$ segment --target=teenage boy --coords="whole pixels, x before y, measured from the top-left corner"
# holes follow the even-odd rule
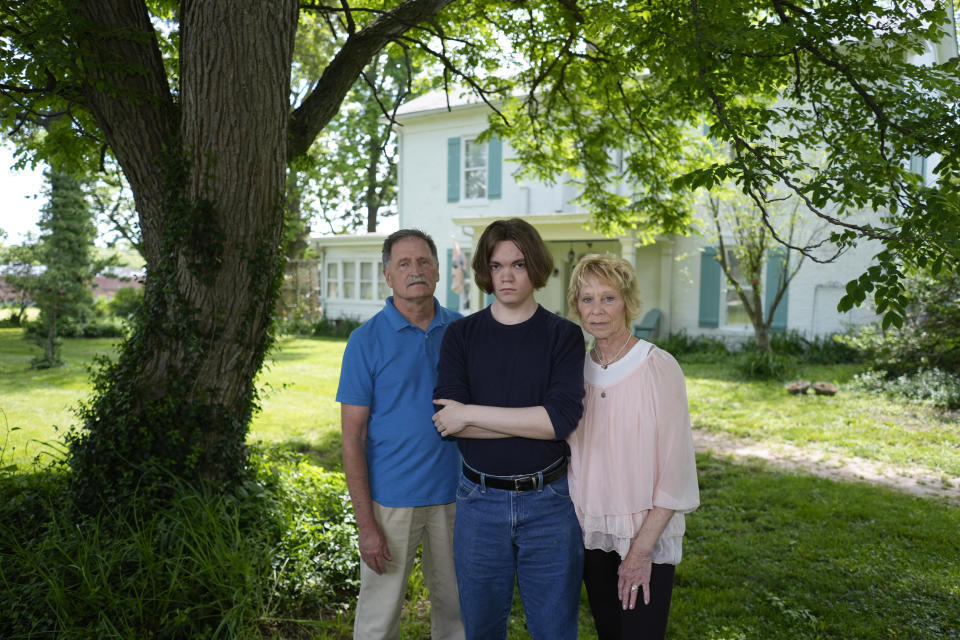
[[[337,399],[341,403],[344,470],[357,521],[361,564],[361,585],[355,620],[354,638],[360,640],[396,639],[400,637],[400,613],[419,542],[423,545],[423,574],[431,595],[431,638],[457,640],[464,638],[457,596],[452,544],[459,455],[453,443],[443,441],[431,426],[432,396],[442,336],[450,323],[461,315],[441,307],[433,296],[439,277],[436,245],[430,237],[419,230],[403,229],[388,236],[382,247],[383,274],[393,293],[383,309],[351,334],[344,354]]]
[[[523,602],[528,630],[534,640],[576,639],[583,560],[582,533],[569,496],[566,473],[569,448],[565,439],[577,425],[582,413],[584,345],[582,331],[574,324],[544,309],[534,299],[534,291],[544,286],[553,271],[553,259],[536,230],[522,219],[493,221],[480,236],[473,260],[474,281],[481,290],[496,297],[489,307],[450,325],[442,344],[434,404],[444,407],[433,416],[436,429],[444,437],[455,436],[463,459],[457,498],[454,550],[461,611],[468,640],[504,639],[516,581]]]

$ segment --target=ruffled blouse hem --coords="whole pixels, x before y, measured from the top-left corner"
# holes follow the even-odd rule
[[[622,559],[629,550],[632,540],[642,525],[647,512],[618,515],[585,515],[577,509],[582,528],[585,548],[607,551],[616,551]],[[685,531],[685,520],[682,513],[675,513],[668,522],[660,538],[654,548],[653,563],[678,565],[682,556],[682,537]]]

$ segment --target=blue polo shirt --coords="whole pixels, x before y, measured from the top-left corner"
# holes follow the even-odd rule
[[[351,334],[344,353],[336,401],[343,403],[370,407],[370,415],[367,428],[366,450],[371,496],[376,502],[388,507],[406,507],[445,504],[454,501],[459,475],[459,453],[455,442],[442,440],[433,424],[433,392],[437,379],[437,365],[443,336],[449,323],[462,316],[443,307],[434,298],[435,316],[426,332],[409,322],[394,308],[392,296],[387,299],[384,308]]]

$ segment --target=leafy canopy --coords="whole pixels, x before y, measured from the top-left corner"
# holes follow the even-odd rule
[[[643,239],[687,230],[691,222],[691,194],[732,180],[756,206],[764,222],[769,222],[770,193],[788,193],[799,200],[809,214],[832,224],[831,240],[841,251],[869,238],[882,243],[876,267],[849,284],[841,309],[863,302],[871,292],[887,324],[903,322],[906,299],[901,279],[906,267],[955,268],[960,257],[960,196],[956,189],[937,186],[953,184],[960,170],[960,74],[945,1],[882,2],[761,0],[597,2],[535,2],[506,4],[488,14],[488,22],[509,37],[509,49],[529,63],[497,88],[520,97],[509,102],[493,126],[517,148],[524,174],[555,181],[566,174],[582,191],[581,201],[593,212],[599,229],[609,233],[638,232]],[[777,240],[817,261],[827,260],[812,246],[793,245],[768,225]],[[928,184],[910,168],[925,157],[936,181]],[[730,154],[720,161],[706,151],[713,144],[723,145]]]

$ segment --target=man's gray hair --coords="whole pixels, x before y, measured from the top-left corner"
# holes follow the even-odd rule
[[[393,244],[400,240],[407,238],[416,238],[426,242],[435,261],[438,262],[438,255],[436,246],[431,236],[424,232],[418,229],[400,229],[387,237],[384,241],[382,248],[382,266],[385,270],[391,259],[391,253]]]

